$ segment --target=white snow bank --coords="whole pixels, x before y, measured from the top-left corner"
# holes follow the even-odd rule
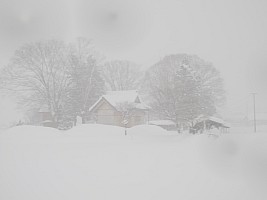
[[[160,135],[158,136],[166,135],[169,133],[164,129],[158,126],[154,125],[138,125],[128,129],[128,133],[134,136],[134,135],[139,136],[151,136]]]
[[[27,140],[46,139],[54,139],[55,137],[59,137],[61,133],[60,131],[54,128],[53,128],[38,126],[23,125],[21,126],[16,126],[1,132],[0,134],[0,138],[2,139],[6,139],[23,140],[23,141]]]
[[[84,125],[65,132],[49,128],[24,126],[16,127],[2,133],[0,139],[0,199],[7,200],[34,200],[38,199],[61,200],[83,200],[87,199],[100,200],[107,199],[126,200],[145,200],[149,199],[158,200],[166,199],[201,200],[249,200],[253,199],[262,200],[267,200],[267,133],[255,134],[228,134],[216,138],[205,135],[185,135],[181,134],[169,135],[163,130],[150,126],[141,126],[129,129],[133,134],[138,134],[138,140],[134,140],[132,135],[124,136],[124,128],[100,125]],[[50,138],[44,142],[38,139],[28,143],[21,142],[23,138],[30,142],[33,138]],[[143,130],[148,132],[142,137]],[[158,140],[152,143],[148,140]],[[12,136],[12,140],[7,139]]]
[[[71,141],[74,142],[80,142],[93,144],[91,143],[97,143],[103,145],[107,144],[108,143],[117,143],[127,139],[128,138],[125,138],[124,128],[116,126],[103,125],[99,124],[83,124],[75,127],[65,132],[66,137]]]
[[[100,137],[108,136],[106,137],[113,136],[119,136],[124,135],[124,128],[116,126],[105,125],[99,124],[83,124],[74,127],[66,132],[68,134],[75,136],[102,136]]]

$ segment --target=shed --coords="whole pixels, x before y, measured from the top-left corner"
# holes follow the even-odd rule
[[[193,128],[197,131],[199,131],[203,132],[205,130],[210,130],[214,128],[216,128],[222,132],[228,132],[230,125],[222,119],[217,117],[211,116],[201,116],[195,120],[194,124],[195,124]]]

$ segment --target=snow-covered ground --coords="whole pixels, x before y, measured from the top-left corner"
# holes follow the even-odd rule
[[[106,199],[123,200],[167,200],[171,199],[194,200],[267,200],[267,131],[256,134],[252,133],[232,133],[213,137],[206,134],[199,135],[179,134],[172,132],[168,132],[158,127],[150,125],[138,126],[127,130],[127,136],[124,135],[124,128],[101,125],[82,125],[67,131],[60,131],[50,128],[27,126],[19,126],[0,133],[0,200],[102,200]]]

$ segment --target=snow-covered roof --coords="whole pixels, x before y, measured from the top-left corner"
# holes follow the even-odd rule
[[[175,125],[175,124],[173,121],[169,120],[152,120],[154,121],[150,121],[149,124],[156,125],[163,125],[167,126],[171,125]]]
[[[134,106],[134,108],[144,110],[149,109],[149,106],[145,105],[147,104],[142,103],[137,91],[135,90],[127,90],[123,91],[109,91],[104,95],[93,105],[91,107],[88,111],[92,111],[98,104],[103,98],[114,107],[114,108],[119,109],[119,106],[126,103],[126,104],[130,104]]]
[[[196,119],[196,123],[197,123],[208,120],[221,124],[226,127],[230,127],[230,125],[222,119],[220,118],[219,118],[212,116],[200,116],[200,117]]]
[[[107,94],[102,96],[111,104],[115,107],[119,104],[124,103],[136,103],[136,101],[139,97],[138,98],[138,94],[136,90],[129,90],[125,91],[110,91],[106,93]]]
[[[223,121],[225,120],[215,117],[212,116],[208,117],[208,120],[222,124],[226,123]]]

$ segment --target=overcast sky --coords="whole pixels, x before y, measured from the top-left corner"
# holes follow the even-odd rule
[[[267,111],[267,20],[267,0],[137,0],[5,0],[0,0],[0,66],[5,65],[15,50],[23,44],[28,42],[54,38],[68,41],[83,36],[93,40],[97,49],[109,59],[128,59],[136,62],[146,68],[155,63],[162,57],[170,53],[184,53],[195,54],[206,60],[211,62],[220,70],[225,81],[228,99],[228,108],[233,111],[238,110],[245,110],[245,103],[250,92],[257,92],[258,105],[258,111]]]

